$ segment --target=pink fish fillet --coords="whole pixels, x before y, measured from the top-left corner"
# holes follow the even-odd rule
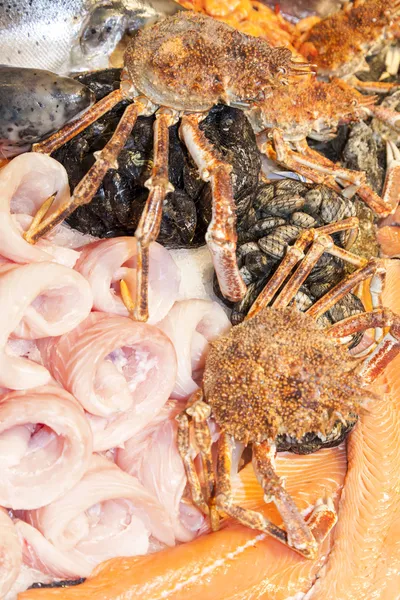
[[[50,381],[50,374],[44,367],[24,358],[9,355],[6,346],[11,333],[16,337],[34,339],[63,334],[71,330],[87,317],[90,312],[92,304],[92,295],[90,287],[86,280],[78,273],[69,268],[52,263],[43,262],[24,265],[6,264],[0,267],[0,313],[2,317],[0,332],[0,386],[12,389],[24,389],[46,384]]]
[[[78,482],[88,467],[92,452],[92,434],[83,410],[73,397],[61,388],[53,386],[46,386],[33,390],[11,392],[0,398],[0,505],[14,509],[35,509],[47,504],[62,496]]]
[[[135,237],[119,237],[114,239],[102,240],[86,246],[82,250],[80,258],[75,267],[90,283],[93,293],[95,310],[129,317],[128,311],[123,302],[120,295],[120,283],[122,279],[126,282],[133,299],[135,298],[136,280],[136,265],[137,245]],[[149,324],[156,323],[165,317],[178,297],[180,282],[180,273],[169,252],[159,244],[153,243],[150,247],[149,280]]]
[[[177,379],[171,397],[178,399],[186,398],[198,388],[197,381],[201,381],[202,371],[209,342],[224,334],[230,329],[231,325],[225,312],[218,303],[205,300],[193,300],[178,301],[168,314],[158,325],[160,329],[166,333],[175,346],[178,362]]]
[[[54,208],[67,201],[70,196],[67,173],[62,165],[47,155],[36,153],[25,153],[15,158],[0,171],[0,255],[15,262],[21,263],[47,261],[59,262],[68,266],[73,266],[80,254],[69,248],[60,247],[46,240],[35,245],[29,244],[22,236],[23,230],[27,228],[32,218],[45,200],[55,193]]]
[[[71,577],[88,576],[96,565],[107,559],[121,555],[130,556],[142,555],[148,553],[150,536],[170,546],[174,545],[173,529],[167,512],[153,495],[142,486],[138,479],[124,472],[117,466],[101,456],[93,455],[90,466],[80,481],[61,498],[38,510],[26,511],[20,515],[27,524],[19,523],[18,527],[30,550],[24,552],[24,560],[29,566],[59,577]]]
[[[125,317],[94,312],[76,329],[58,338],[47,339],[39,343],[44,365],[50,370],[55,379],[74,395],[86,410],[93,430],[95,451],[102,451],[120,445],[151,422],[167,401],[175,383],[176,373],[176,357],[174,348],[167,336],[154,326],[133,321]]]
[[[11,588],[18,576],[22,561],[22,551],[20,542],[13,522],[5,510],[0,508],[0,598],[3,598]]]
[[[338,599],[343,600],[395,600],[399,597],[400,571],[399,516],[400,510],[399,478],[400,466],[400,357],[398,356],[388,367],[385,372],[373,385],[373,391],[380,395],[380,400],[371,401],[368,407],[368,413],[362,416],[348,442],[348,456],[349,466],[341,501],[338,521],[334,533],[334,545],[325,570],[307,598],[314,600]],[[384,305],[400,314],[400,298],[398,290],[398,283],[400,276],[400,263],[387,260],[387,277],[383,300]]]
[[[127,441],[122,448],[116,451],[116,463],[125,471],[138,478],[145,488],[154,495],[165,509],[171,520],[175,537],[178,541],[185,542],[193,539],[200,530],[205,520],[201,512],[193,506],[191,502],[183,497],[187,481],[183,464],[178,451],[176,438],[177,424],[174,417],[185,407],[185,403],[173,401],[167,404],[149,426]]]

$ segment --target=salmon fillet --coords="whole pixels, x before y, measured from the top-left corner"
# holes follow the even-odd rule
[[[52,589],[30,590],[18,595],[19,600],[72,599],[89,600],[189,600],[253,600],[264,598],[271,600],[285,600],[299,591],[307,591],[311,586],[328,553],[330,545],[329,539],[323,544],[319,557],[314,561],[309,561],[265,534],[229,522],[223,529],[216,533],[204,536],[186,544],[156,554],[138,558],[119,558],[103,563],[84,584],[66,589]],[[287,487],[301,509],[305,509],[326,493],[334,498],[339,496],[346,470],[346,453],[343,445],[338,448],[323,450],[309,456],[296,456],[284,453],[277,459],[277,469],[280,475],[287,478]],[[276,523],[280,523],[280,517],[272,505],[264,505],[262,491],[253,473],[250,464],[240,474],[236,482],[236,501],[247,507],[265,506],[264,512]]]
[[[377,234],[377,240],[379,244],[381,253],[383,257],[395,258],[400,256],[400,226],[385,226],[378,229]]]
[[[349,467],[345,482],[344,492],[340,501],[339,520],[334,532],[334,544],[323,577],[318,580],[308,598],[315,600],[339,599],[344,600],[395,600],[399,597],[400,569],[400,495],[399,483],[400,461],[400,355],[388,367],[371,388],[382,397],[370,403],[367,414],[363,415],[349,439],[348,446],[348,459]],[[400,314],[400,295],[397,284],[400,276],[400,261],[387,261],[387,280],[383,298],[383,305]]]

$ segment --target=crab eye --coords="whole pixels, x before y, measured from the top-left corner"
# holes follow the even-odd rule
[[[287,71],[285,67],[278,67],[277,70],[277,72],[283,75],[285,75]]]
[[[351,105],[354,107],[356,107],[358,104],[357,100],[353,99],[351,102]]]

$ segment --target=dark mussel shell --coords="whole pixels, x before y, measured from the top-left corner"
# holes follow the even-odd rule
[[[293,243],[302,232],[313,227],[318,227],[356,215],[357,211],[353,201],[343,198],[326,186],[305,183],[289,179],[282,180],[260,185],[249,210],[238,226],[238,240],[237,255],[240,271],[248,287],[245,297],[239,302],[232,306],[231,320],[235,325],[242,321],[270,277],[275,271],[286,252],[288,245]],[[341,280],[346,275],[346,267],[342,260],[325,253],[308,276],[295,300],[300,310],[305,310]],[[348,316],[363,311],[362,303],[354,296],[350,295],[348,300],[345,299],[325,315],[331,323],[336,321],[340,304],[341,314]],[[341,246],[346,245],[348,233],[334,234],[335,242]],[[226,304],[219,291],[217,282],[215,279],[215,291]],[[360,336],[355,336],[353,341],[355,345]]]
[[[133,235],[138,222],[148,194],[144,184],[150,175],[153,155],[153,130],[154,116],[139,118],[118,160],[118,169],[110,169],[94,198],[88,205],[80,207],[69,217],[68,223],[80,231],[100,237],[112,237],[120,235]],[[164,205],[159,242],[170,248],[196,247],[204,244],[204,236],[211,217],[211,202],[210,185],[200,179],[197,168],[179,138],[179,124],[170,128],[169,178],[176,191],[168,194]],[[242,111],[225,106],[215,106],[201,124],[201,128],[212,142],[222,158],[233,166],[232,179],[238,221],[245,215],[257,190],[261,163],[253,131]],[[73,189],[95,161],[93,153],[103,148],[114,131],[127,103],[124,101],[56,152],[53,156],[65,166]],[[119,86],[120,69],[110,69],[79,76],[78,80],[90,88],[98,100]]]
[[[47,584],[38,582],[31,585],[28,589],[32,589],[53,588],[63,588],[78,585],[85,582],[85,578],[80,578],[72,580],[67,580],[52,582]]]
[[[283,435],[278,436],[276,440],[276,446],[278,451],[289,451],[298,454],[310,454],[322,448],[330,448],[335,447],[342,443],[348,434],[355,426],[358,420],[358,416],[354,414],[352,419],[345,423],[341,421],[336,421],[333,426],[331,431],[327,435],[325,439],[321,439],[316,433],[312,432],[305,435],[299,440]]]

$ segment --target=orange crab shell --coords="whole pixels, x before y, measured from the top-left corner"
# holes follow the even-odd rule
[[[375,97],[363,95],[352,87],[341,80],[334,79],[329,83],[310,79],[296,86],[288,86],[278,92],[272,90],[268,99],[253,108],[250,115],[254,128],[259,131],[269,128],[278,127],[285,135],[288,140],[306,136],[313,130],[328,128],[336,128],[340,123],[356,121],[365,116],[365,110],[375,102]]]
[[[391,32],[399,29],[399,20],[400,4],[399,0],[358,0],[347,9],[344,9],[327,18],[321,20],[312,26],[305,35],[301,37],[296,46],[301,55],[317,64],[319,74],[323,76],[334,75],[338,77],[345,77],[363,69],[365,65],[365,57],[371,51],[383,44],[386,38],[391,37]]]

